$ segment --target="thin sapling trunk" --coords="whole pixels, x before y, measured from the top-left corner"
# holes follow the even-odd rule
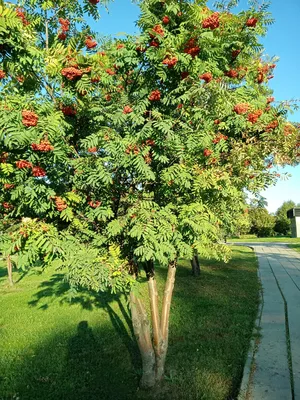
[[[14,285],[12,273],[12,264],[11,257],[9,254],[7,257],[7,265],[8,279],[10,286],[13,286]]]
[[[200,264],[198,254],[194,254],[194,255],[191,261],[192,273],[195,276],[200,276],[200,272],[201,272],[200,268]]]

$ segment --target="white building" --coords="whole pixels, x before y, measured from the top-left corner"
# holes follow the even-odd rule
[[[291,225],[292,237],[297,238],[299,238],[300,236],[300,207],[296,207],[291,209],[287,211],[287,217],[291,219]]]

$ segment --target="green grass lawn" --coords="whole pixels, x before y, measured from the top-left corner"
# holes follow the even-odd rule
[[[67,284],[61,281],[61,274],[47,272],[41,275],[28,275],[23,277],[15,272],[14,278],[19,281],[12,289],[7,286],[5,268],[0,269],[0,355],[0,399],[41,400],[100,400],[151,399],[149,395],[138,390],[138,381],[141,365],[136,343],[133,337],[126,300],[108,295],[91,297],[82,292],[80,297],[70,304],[65,298]],[[189,262],[183,262],[179,265],[171,314],[169,349],[166,367],[166,380],[159,392],[155,393],[155,399],[176,400],[216,400],[234,399],[237,394],[257,312],[259,287],[256,258],[249,248],[234,247],[233,258],[229,264],[205,261],[202,265],[202,274],[199,279],[191,276]],[[161,290],[167,271],[158,268],[158,283]]]
[[[300,246],[300,238],[296,238],[286,237],[282,236],[284,237],[274,237],[260,238],[256,238],[240,239],[236,238],[228,239],[228,241],[229,243],[236,242],[236,243],[241,242],[273,242],[292,243],[299,244]]]
[[[299,252],[300,252],[300,239],[298,243],[297,242],[289,244],[288,247],[290,247],[290,248]]]

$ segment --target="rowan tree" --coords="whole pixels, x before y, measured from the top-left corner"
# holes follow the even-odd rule
[[[24,0],[22,10],[9,3],[4,3],[0,15],[1,65],[0,70],[1,210],[3,217],[15,221],[15,230],[5,237],[11,242],[7,252],[19,267],[27,268],[38,265],[64,269],[71,284],[99,291],[126,292],[130,297],[132,321],[143,364],[142,387],[152,387],[163,378],[167,351],[170,308],[178,259],[182,257],[192,259],[196,252],[202,257],[229,258],[229,249],[220,242],[220,231],[230,218],[226,206],[234,202],[241,212],[243,205],[241,192],[246,189],[255,193],[277,179],[270,167],[277,164],[291,163],[296,160],[300,140],[298,128],[285,120],[289,103],[275,102],[267,83],[273,76],[276,60],[263,58],[259,37],[265,34],[271,20],[265,6],[256,9],[255,3],[249,10],[234,15],[222,1],[214,12],[205,6],[205,1],[159,0],[140,0],[139,36],[97,41],[95,35],[83,21],[85,11],[97,18],[97,1],[85,1],[83,9],[77,1],[41,2]],[[160,313],[154,268],[159,264],[169,269]],[[138,292],[142,274],[147,276],[151,314],[149,318]]]

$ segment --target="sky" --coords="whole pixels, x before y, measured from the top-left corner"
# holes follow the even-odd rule
[[[299,40],[300,42],[299,28],[300,0],[272,0],[269,10],[275,20],[274,24],[270,26],[267,36],[261,39],[265,49],[265,54],[272,56],[279,56],[280,59],[274,72],[275,77],[270,81],[270,85],[274,92],[274,96],[276,100],[281,100],[300,99],[300,80],[299,76],[300,62]],[[101,18],[96,24],[92,23],[92,28],[97,32],[107,35],[115,36],[125,32],[133,34],[138,32],[134,22],[138,19],[139,11],[138,6],[129,0],[116,0],[109,5],[109,13],[102,8]],[[296,203],[300,203],[300,165],[296,167],[279,168],[278,172],[282,174],[286,173],[290,175],[289,179],[285,179],[279,180],[276,186],[271,187],[260,194],[267,199],[269,212],[275,212],[285,200],[292,200]],[[290,120],[300,122],[300,109],[289,116]],[[247,4],[247,0],[240,0],[239,10],[248,8]],[[214,2],[209,1],[209,7]],[[257,2],[261,4],[260,0]]]

